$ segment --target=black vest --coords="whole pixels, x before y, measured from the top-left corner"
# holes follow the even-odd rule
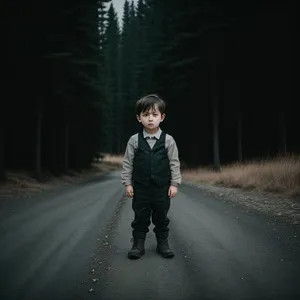
[[[141,184],[148,187],[153,180],[158,186],[162,187],[170,184],[171,178],[171,174],[169,162],[168,153],[165,144],[166,134],[162,131],[160,138],[156,142],[153,148],[150,147],[147,141],[143,136],[142,131],[138,135],[138,147],[135,154],[133,165],[133,172],[132,177],[134,182]]]

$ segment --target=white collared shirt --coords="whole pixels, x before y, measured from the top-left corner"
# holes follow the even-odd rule
[[[135,152],[138,147],[138,133],[132,136],[131,136],[127,144],[124,157],[123,159],[123,163],[121,175],[121,180],[122,184],[127,185],[132,184],[132,175],[133,163]],[[170,162],[171,178],[171,185],[178,186],[181,184],[181,177],[179,156],[178,149],[176,143],[174,139],[171,135],[166,134],[165,146],[168,151],[168,157]],[[159,128],[155,134],[150,134],[143,130],[143,135],[146,139],[150,147],[153,148],[156,142],[160,137],[162,130]]]

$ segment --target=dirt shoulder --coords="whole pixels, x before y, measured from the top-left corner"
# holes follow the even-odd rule
[[[57,177],[45,174],[43,174],[43,180],[36,180],[26,172],[22,171],[16,172],[7,172],[8,181],[0,183],[0,202],[7,201],[13,198],[14,199],[30,198],[34,196],[43,192],[52,190],[66,186],[87,181],[100,176],[107,174],[112,171],[118,170],[120,168],[117,164],[109,162],[93,163],[90,169],[86,169],[73,171],[71,170],[66,174]]]
[[[300,199],[296,197],[288,197],[284,195],[268,193],[264,193],[253,190],[247,190],[236,188],[231,188],[215,185],[205,183],[197,183],[190,181],[184,181],[184,184],[198,188],[202,190],[206,193],[224,201],[234,203],[232,204],[238,205],[247,210],[254,210],[259,212],[285,221],[291,223],[295,225],[300,224]]]
[[[226,187],[219,185],[207,183],[201,183],[188,180],[184,180],[182,183],[200,189],[209,195],[211,195],[222,201],[229,202],[239,206],[247,210],[254,210],[267,215],[295,224],[300,224],[300,197],[292,197],[284,195],[256,191],[247,189]],[[7,202],[11,199],[18,199],[30,198],[37,194],[65,186],[83,182],[99,176],[107,174],[112,171],[120,170],[120,164],[115,162],[103,162],[93,164],[90,169],[70,172],[68,175],[63,175],[59,177],[48,177],[42,182],[34,179],[24,172],[12,172],[8,173],[8,182],[0,184],[0,202]]]

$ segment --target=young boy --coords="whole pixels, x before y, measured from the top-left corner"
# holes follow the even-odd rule
[[[149,231],[150,217],[155,227],[154,231],[157,241],[157,247],[156,251],[163,257],[170,258],[174,256],[174,252],[170,249],[168,242],[169,230],[168,226],[170,221],[167,216],[170,206],[170,198],[176,196],[178,187],[181,183],[180,165],[177,146],[173,138],[160,129],[160,124],[165,118],[166,103],[156,95],[148,95],[137,101],[136,106],[136,117],[143,127],[142,131],[132,136],[128,141],[123,162],[123,167],[121,175],[121,181],[126,187],[126,195],[132,199],[132,208],[134,212],[134,219],[131,224],[133,237],[133,245],[131,249],[128,253],[128,257],[132,259],[140,258],[145,252],[144,246],[146,235]]]

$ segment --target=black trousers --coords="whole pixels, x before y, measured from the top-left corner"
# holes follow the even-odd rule
[[[167,215],[170,208],[170,199],[168,195],[169,186],[159,187],[153,182],[149,187],[146,187],[136,183],[134,183],[134,196],[132,202],[132,208],[134,212],[134,219],[131,225],[133,232],[133,237],[145,239],[146,235],[149,231],[149,226],[151,223],[151,219],[154,226],[154,232],[157,239],[163,239],[168,238],[169,234],[169,226],[170,221]]]

